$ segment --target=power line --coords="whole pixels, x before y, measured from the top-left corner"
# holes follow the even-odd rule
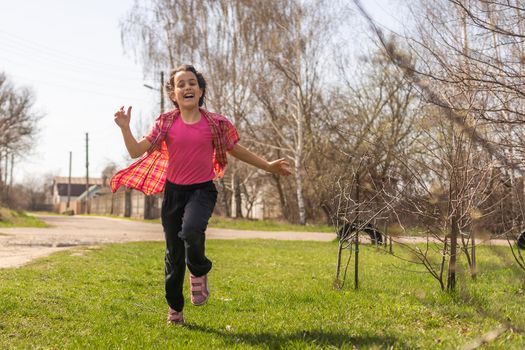
[[[18,64],[21,61],[30,62],[34,71],[34,63],[42,63],[48,66],[51,64],[56,66],[62,72],[65,68],[70,71],[86,74],[86,73],[93,72],[106,76],[112,76],[120,80],[128,80],[130,81],[138,79],[128,74],[123,74],[112,69],[103,68],[85,64],[78,64],[71,60],[49,56],[42,55],[42,53],[27,48],[15,46],[9,43],[1,42],[3,58],[6,58],[11,52],[11,56],[15,56]]]
[[[68,61],[71,59],[82,62],[83,61],[86,66],[90,66],[94,64],[99,65],[113,69],[113,70],[122,71],[122,66],[115,64],[93,60],[84,56],[79,56],[73,55],[68,52],[58,50],[54,48],[37,43],[26,38],[22,38],[4,31],[0,29],[0,39],[2,35],[12,42],[16,43],[20,43],[24,47],[31,47],[38,50],[36,52],[45,52],[50,55],[60,57],[69,57]],[[31,53],[34,55],[35,51],[31,49]]]
[[[92,90],[84,88],[83,85],[73,85],[63,84],[62,82],[50,81],[41,80],[17,74],[13,74],[9,73],[8,75],[20,80],[25,80],[33,83],[55,87],[68,90],[68,92],[74,91],[80,93],[86,93],[93,94],[114,99],[119,99],[128,100],[139,101],[143,103],[150,103],[152,102],[139,97],[139,98],[128,95],[127,96],[121,95],[104,93],[99,90]],[[126,91],[126,89],[118,87],[114,90],[122,91]]]

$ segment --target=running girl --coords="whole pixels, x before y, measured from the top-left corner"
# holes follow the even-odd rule
[[[206,89],[206,80],[192,65],[182,65],[171,72],[170,77],[165,88],[176,109],[160,115],[148,135],[137,142],[130,129],[131,106],[125,111],[123,106],[115,114],[115,122],[120,127],[126,147],[132,158],[143,157],[127,168],[118,172],[111,180],[111,186],[114,193],[121,185],[142,191],[147,195],[164,191],[161,215],[166,243],[165,270],[165,295],[168,305],[168,323],[184,324],[183,309],[184,305],[183,286],[186,265],[190,273],[190,299],[193,305],[205,305],[210,295],[207,275],[212,267],[212,262],[205,256],[205,231],[217,200],[217,191],[213,182],[215,178],[223,176],[227,161],[226,152],[242,161],[269,172],[286,176],[291,174],[289,164],[284,158],[269,162],[249,151],[238,143],[239,137],[235,128],[224,116],[203,109]]]

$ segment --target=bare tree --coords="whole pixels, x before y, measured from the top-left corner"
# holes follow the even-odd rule
[[[504,199],[488,200],[495,195],[493,169],[501,167],[515,171],[520,171],[505,154],[501,130],[496,123],[484,123],[489,115],[511,111],[501,107],[504,100],[507,107],[518,95],[510,88],[513,84],[493,78],[490,59],[486,54],[487,38],[479,33],[479,28],[470,26],[463,11],[477,2],[463,2],[448,6],[440,2],[423,2],[423,15],[417,34],[410,39],[412,53],[419,58],[416,65],[392,43],[387,42],[379,29],[371,22],[371,26],[389,58],[400,70],[408,82],[418,87],[423,98],[431,105],[436,106],[441,113],[431,115],[433,119],[442,113],[445,123],[429,144],[441,145],[428,147],[426,151],[433,151],[424,160],[430,166],[437,162],[430,173],[440,188],[445,189],[446,210],[441,209],[441,214],[442,226],[447,234],[444,243],[442,258],[449,257],[447,277],[447,287],[454,290],[455,284],[457,239],[463,238],[462,229],[468,227],[468,233],[477,225],[467,218],[496,217],[493,204]],[[475,252],[467,253],[468,238],[463,250],[470,264],[475,261]],[[417,177],[423,188],[428,188],[429,175],[421,176],[421,171]],[[422,213],[427,212],[422,204],[414,206]],[[468,33],[477,38],[476,42],[469,40]],[[439,157],[434,157],[440,149],[444,150]],[[486,65],[484,69],[480,69],[479,61]],[[493,108],[495,102],[500,104],[497,110]],[[475,273],[475,267],[472,263],[470,271]],[[451,245],[446,244],[448,235]],[[493,89],[487,88],[489,81]],[[507,89],[500,89],[504,84]],[[475,237],[469,236],[470,242]]]
[[[304,161],[310,151],[312,140],[312,127],[321,90],[320,59],[331,28],[336,24],[326,11],[318,11],[327,3],[319,0],[303,2],[294,0],[282,1],[242,0],[234,1],[173,1],[159,0],[152,3],[137,1],[121,25],[124,47],[133,51],[143,62],[147,73],[164,66],[174,67],[182,62],[191,62],[198,66],[211,78],[208,91],[208,105],[233,119],[234,123],[242,130],[260,151],[270,151],[278,156],[291,156],[296,167],[294,186],[299,222],[306,223],[306,206],[304,196]],[[221,181],[225,200],[231,199],[235,206],[237,216],[243,215],[240,211],[241,205],[240,185],[249,173],[242,165],[232,162],[230,169],[230,176]],[[281,203],[285,211],[291,207],[286,188],[277,178],[275,182],[282,199]],[[255,136],[252,131],[261,127],[271,131],[270,137]]]
[[[266,120],[274,136],[268,144],[280,153],[288,156],[293,160],[296,197],[299,223],[305,225],[307,220],[306,205],[304,196],[305,174],[304,163],[311,150],[314,137],[313,125],[316,114],[320,111],[322,87],[326,82],[321,72],[323,55],[326,51],[324,46],[333,28],[327,12],[317,10],[324,7],[325,2],[321,1],[302,2],[296,1],[281,2],[271,1],[272,6],[267,5],[259,9],[257,21],[259,27],[263,28],[254,49],[256,53],[253,58],[259,68],[259,73],[252,87],[263,111],[267,116]]]
[[[151,73],[151,69],[159,69],[163,67],[173,68],[182,63],[192,63],[208,77],[207,106],[231,118],[237,127],[241,128],[253,103],[250,103],[251,93],[248,87],[252,78],[253,64],[247,59],[249,55],[247,42],[251,41],[256,30],[248,19],[258,9],[251,1],[158,1],[151,3],[141,3],[137,1],[125,20],[121,23],[123,43],[126,48],[134,48],[138,45],[146,73]],[[225,212],[242,218],[242,202],[240,185],[247,171],[244,166],[232,160],[230,164],[227,178],[219,181],[223,190],[221,196],[225,203]],[[227,207],[229,200],[234,211]],[[135,56],[140,54],[134,49]]]
[[[34,97],[32,92],[26,88],[16,88],[9,80],[5,74],[0,73],[0,156],[0,186],[0,190],[8,188],[8,175],[13,173],[14,161],[14,155],[22,155],[30,149],[35,136],[37,132],[37,123],[42,116],[33,111]],[[2,162],[4,166],[2,175]],[[10,169],[7,165],[11,162]]]

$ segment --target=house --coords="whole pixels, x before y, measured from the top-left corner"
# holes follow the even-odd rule
[[[62,213],[68,209],[67,204],[69,196],[69,209],[73,210],[76,214],[78,212],[77,207],[77,200],[80,204],[80,197],[86,192],[86,177],[71,177],[71,182],[69,186],[69,177],[54,177],[51,189],[51,200],[56,212]],[[103,184],[103,180],[99,178],[89,178],[89,194],[88,198],[93,196],[98,188],[100,188]],[[69,194],[68,193],[68,187],[70,187]]]

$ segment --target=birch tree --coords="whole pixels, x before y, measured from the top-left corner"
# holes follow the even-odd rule
[[[326,12],[319,11],[319,8],[325,8],[326,2],[320,1],[303,2],[295,1],[282,2],[278,1],[269,1],[272,5],[259,9],[258,25],[266,30],[260,32],[259,40],[254,49],[256,53],[254,60],[260,69],[252,87],[270,126],[275,136],[268,144],[291,159],[294,169],[294,181],[299,224],[306,224],[307,218],[304,194],[305,160],[311,151],[314,136],[313,121],[319,111],[323,84],[327,83],[325,75],[321,74],[323,56],[326,52],[325,44],[333,28]]]
[[[131,49],[135,55],[142,58],[146,73],[151,73],[152,69],[173,68],[183,63],[191,63],[204,73],[208,83],[206,107],[230,117],[233,123],[240,129],[252,107],[249,84],[253,76],[253,66],[250,62],[247,42],[251,41],[256,30],[248,19],[257,11],[257,7],[249,1],[196,1],[192,0],[176,1],[159,0],[152,2],[143,2],[137,1],[121,25],[124,46]],[[226,213],[242,218],[242,208],[241,187],[243,182],[252,174],[244,165],[232,160],[229,167],[228,176],[219,182],[223,190],[221,194]]]

